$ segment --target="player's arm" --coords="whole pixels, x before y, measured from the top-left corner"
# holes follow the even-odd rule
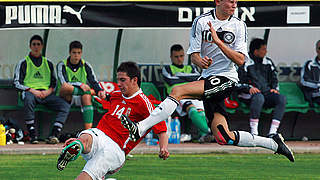
[[[26,74],[26,62],[23,58],[23,60],[20,60],[18,64],[16,65],[14,73],[14,80],[13,82],[16,89],[22,91],[26,91],[30,90],[30,87],[24,85],[24,81]]]
[[[210,30],[212,37],[212,43],[215,43],[221,50],[225,55],[235,63],[240,66],[244,64],[245,60],[245,55],[239,52],[233,50],[226,45],[225,45],[223,41],[220,40],[218,36],[211,23],[212,22],[208,22],[209,28],[210,26]]]
[[[159,157],[163,159],[164,160],[166,160],[169,156],[170,152],[169,154],[168,147],[168,137],[166,133],[167,132],[161,132],[158,134],[159,140],[159,146],[160,148]]]
[[[207,69],[211,64],[212,62],[212,58],[210,58],[206,56],[203,59],[200,55],[200,52],[195,52],[191,54],[191,59],[192,63],[193,63],[199,67],[203,69]]]
[[[199,24],[199,17],[197,17],[193,22],[192,27],[190,33],[190,39],[189,43],[190,45],[188,50],[187,53],[191,55],[191,60],[194,64],[202,69],[206,69],[210,66],[212,62],[212,58],[209,58],[206,56],[202,58],[200,55],[203,37],[202,36],[203,28],[201,24]]]
[[[107,96],[105,96],[105,92],[103,90],[100,86],[98,81],[93,70],[92,66],[87,62],[85,62],[85,68],[87,75],[87,79],[90,84],[94,90],[96,95],[101,98],[103,99]]]
[[[301,84],[304,86],[311,88],[316,89],[320,87],[320,82],[315,80],[313,72],[309,68],[309,64],[313,62],[310,60],[308,61],[306,61],[301,70]]]
[[[52,63],[48,60],[48,64],[50,69],[51,74],[50,85],[48,89],[44,91],[41,91],[41,95],[40,98],[45,98],[51,94],[52,92],[53,94],[55,87],[56,89],[56,84],[57,80],[54,72],[54,68]]]
[[[152,127],[153,132],[158,135],[159,139],[159,145],[160,149],[159,153],[159,157],[163,159],[164,160],[168,158],[169,157],[168,144],[168,137],[166,133],[167,129],[167,127],[165,121],[163,121],[159,123]]]

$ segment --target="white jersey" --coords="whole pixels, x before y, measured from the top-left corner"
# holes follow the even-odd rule
[[[199,16],[194,20],[190,34],[190,46],[186,54],[191,54],[195,52],[200,52],[200,56],[203,57],[207,56],[213,59],[213,61],[209,68],[202,71],[201,77],[205,78],[211,75],[222,76],[226,77],[236,82],[239,81],[238,77],[236,64],[231,61],[221,50],[216,44],[210,43],[212,39],[210,28],[208,24],[209,20],[211,22],[213,27],[216,31],[220,39],[224,41],[226,45],[232,49],[245,55],[245,60],[249,59],[248,58],[247,43],[247,29],[246,25],[243,21],[236,17],[232,16],[228,19],[222,21],[218,20],[215,14],[215,8],[209,12],[203,14]]]

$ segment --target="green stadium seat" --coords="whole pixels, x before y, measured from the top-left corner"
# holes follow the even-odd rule
[[[232,114],[236,113],[236,109],[228,108],[226,108],[226,112]]]
[[[250,112],[249,106],[248,106],[243,102],[242,102],[239,100],[237,100],[239,104],[239,105],[238,109],[244,113],[245,114],[249,114]]]
[[[157,100],[161,100],[161,95],[157,88],[153,83],[149,82],[141,82],[141,83],[140,87],[145,95],[149,96],[151,93]]]
[[[239,102],[239,108],[238,106],[239,110],[240,110],[245,114],[249,114],[250,112],[250,107],[248,106],[243,102]],[[263,107],[262,112],[268,114],[272,113],[273,109],[274,108],[264,108]]]
[[[305,113],[310,109],[309,104],[309,103],[305,101],[304,96],[301,90],[298,85],[294,82],[281,82],[279,83],[280,89],[280,93],[286,96],[287,101],[286,108],[286,112],[290,112],[293,111],[303,113]]]
[[[310,109],[308,102],[305,101],[304,96],[298,85],[294,82],[279,82],[280,89],[280,93],[286,96],[287,101],[286,108],[285,112],[291,112],[293,111],[302,113],[306,113]],[[239,104],[239,110],[246,114],[250,113],[249,107],[244,103],[238,100]],[[272,113],[273,109],[274,108],[263,108],[262,112],[268,114]],[[317,109],[320,113],[320,108],[316,108],[315,110]]]
[[[309,107],[317,113],[320,113],[320,105],[316,104],[318,103],[313,103],[314,105],[314,107]]]

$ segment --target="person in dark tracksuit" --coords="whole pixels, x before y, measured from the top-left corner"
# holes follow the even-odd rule
[[[319,39],[316,43],[316,50],[317,56],[312,60],[310,60],[306,61],[301,70],[301,79],[300,81],[302,86],[302,90],[304,94],[305,98],[310,104],[310,106],[314,107],[314,103],[320,104],[320,41]]]
[[[43,41],[42,37],[38,35],[35,35],[31,37],[29,44],[31,51],[24,59],[20,60],[15,69],[14,78],[14,86],[20,91],[22,91],[22,98],[24,101],[24,117],[28,130],[30,134],[30,142],[33,144],[37,144],[39,143],[35,126],[35,113],[34,111],[36,104],[42,104],[52,110],[57,111],[56,118],[53,126],[52,131],[49,136],[45,141],[50,144],[55,144],[59,142],[58,137],[68,116],[70,105],[62,98],[58,97],[54,94],[54,90],[56,86],[56,78],[54,72],[53,64],[45,57],[41,55],[41,53],[43,46]]]
[[[238,69],[239,78],[242,85],[248,87],[246,90],[239,94],[239,99],[244,102],[250,105],[250,123],[251,133],[258,136],[258,126],[260,114],[263,107],[274,108],[274,111],[271,126],[268,135],[269,136],[276,134],[282,118],[285,112],[286,98],[285,96],[280,94],[278,85],[277,72],[274,64],[270,58],[266,57],[267,50],[267,46],[266,42],[262,39],[255,38],[251,42],[249,48],[249,55],[250,59],[243,66]]]
[[[93,122],[94,113],[94,109],[92,103],[92,94],[96,94],[99,98],[103,99],[106,98],[105,92],[103,90],[100,86],[98,81],[92,68],[90,64],[82,58],[82,46],[81,42],[77,41],[72,41],[69,45],[69,54],[70,56],[66,59],[58,63],[57,68],[58,84],[57,93],[66,100],[72,105],[81,106],[84,123],[84,128],[88,129],[92,128]],[[91,92],[91,86],[94,90],[94,92]]]

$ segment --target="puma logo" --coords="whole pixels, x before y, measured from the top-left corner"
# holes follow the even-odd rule
[[[82,10],[87,6],[85,5],[83,5],[78,12],[73,9],[70,7],[66,5],[63,7],[63,12],[66,12],[71,14],[76,15],[76,16],[79,20],[81,24],[83,23],[81,15]]]

